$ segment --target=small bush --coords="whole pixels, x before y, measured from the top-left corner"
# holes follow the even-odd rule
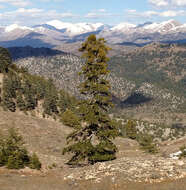
[[[0,166],[5,166],[9,169],[20,169],[25,167],[26,166],[30,167],[31,166],[35,167],[32,169],[37,169],[39,166],[38,162],[40,163],[36,155],[35,155],[31,157],[28,155],[28,151],[24,148],[23,144],[24,144],[22,137],[16,133],[15,128],[14,130],[13,128],[8,131],[8,135],[0,135]],[[40,164],[40,168],[39,168],[40,170],[41,166]]]
[[[70,127],[76,128],[80,126],[80,122],[79,119],[76,114],[75,114],[70,110],[68,110],[64,112],[61,117],[61,121],[62,121],[64,125],[66,125]]]
[[[146,152],[154,154],[158,152],[158,149],[156,145],[153,141],[153,137],[151,135],[147,134],[139,134],[137,139],[142,149]]]
[[[180,148],[181,154],[179,155],[179,159],[184,158],[186,157],[186,146],[185,145],[181,147]]]
[[[127,137],[131,139],[136,139],[137,137],[137,132],[136,123],[133,121],[129,120],[125,126],[126,134]]]
[[[41,168],[41,162],[39,160],[38,156],[34,153],[30,158],[30,162],[29,166],[31,169],[35,169],[40,170]]]

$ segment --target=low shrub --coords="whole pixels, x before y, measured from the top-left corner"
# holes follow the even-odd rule
[[[41,168],[41,164],[39,161],[38,157],[35,155],[34,154],[31,158],[28,153],[28,152],[24,146],[23,138],[15,131],[16,130],[12,128],[8,131],[8,135],[6,135],[0,134],[0,166],[5,166],[9,169],[19,169],[23,168],[27,166],[33,169],[39,169]]]
[[[180,148],[181,154],[179,155],[179,159],[184,158],[186,157],[186,146],[185,145],[181,147]]]
[[[158,149],[156,145],[153,141],[153,139],[152,135],[146,134],[139,134],[137,138],[137,140],[139,143],[142,149],[146,152],[154,154],[158,152]]]
[[[40,162],[38,157],[35,152],[30,158],[30,161],[29,166],[31,169],[35,169],[40,170],[41,168],[41,162]]]
[[[137,138],[137,132],[136,123],[134,121],[130,120],[129,120],[125,126],[126,135],[128,138],[133,139],[133,140]]]
[[[66,110],[62,115],[61,117],[61,121],[62,121],[64,125],[66,125],[70,127],[77,128],[80,126],[80,121],[77,115],[75,114],[70,110]]]

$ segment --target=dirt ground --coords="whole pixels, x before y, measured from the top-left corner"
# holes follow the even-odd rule
[[[100,183],[96,184],[90,181],[82,181],[78,183],[73,182],[66,182],[55,173],[42,176],[34,175],[22,175],[15,173],[17,172],[11,173],[8,172],[4,173],[0,172],[0,190],[185,190],[186,184],[186,179],[182,179],[174,181],[167,181],[160,183],[151,184],[141,183],[131,183],[125,182],[125,180],[124,179],[120,180],[120,184],[118,184],[112,183],[112,181],[108,179],[103,181]]]
[[[71,129],[62,125],[61,123],[56,122],[29,116],[19,113],[12,113],[0,111],[0,130],[5,133],[9,127],[15,127],[24,138],[25,144],[29,151],[37,153],[42,163],[42,171],[37,171],[31,170],[27,168],[23,170],[15,171],[17,170],[8,170],[5,168],[0,168],[0,190],[186,190],[186,179],[182,173],[186,175],[186,160],[177,164],[177,161],[167,160],[171,163],[164,168],[162,160],[168,156],[171,152],[179,150],[180,146],[186,143],[186,139],[185,137],[179,140],[171,142],[166,142],[160,146],[160,152],[157,156],[153,157],[145,153],[141,150],[136,142],[131,140],[118,138],[115,141],[119,149],[118,156],[117,154],[118,159],[114,161],[106,163],[105,165],[101,164],[80,168],[70,168],[65,164],[68,159],[68,156],[62,156],[61,152],[65,144],[65,138]],[[151,174],[146,175],[147,172],[151,172],[151,167],[156,170],[155,164],[162,169],[162,171],[173,176],[172,178],[166,178],[159,183],[146,181],[137,182],[131,181],[125,177],[131,173],[131,179],[138,173],[143,176],[150,176]],[[179,173],[180,167],[182,170],[179,175],[184,177],[173,181],[174,177],[174,173]],[[113,170],[118,168],[119,169],[123,169],[121,174]],[[93,173],[96,173],[96,180],[92,177]],[[158,174],[157,178],[162,176],[164,174]],[[143,167],[148,169],[143,172]],[[173,170],[169,171],[169,167],[173,168]],[[154,166],[150,166],[153,162]],[[85,176],[89,174],[89,178]],[[158,163],[159,159],[162,162]]]

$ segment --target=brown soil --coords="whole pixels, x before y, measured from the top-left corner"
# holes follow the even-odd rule
[[[110,162],[96,164],[93,166],[88,166],[80,168],[71,168],[65,164],[67,162],[68,156],[62,156],[61,152],[65,144],[65,138],[71,129],[57,122],[47,120],[29,116],[19,113],[12,113],[0,111],[0,129],[5,132],[11,127],[15,127],[24,138],[26,146],[30,152],[36,152],[38,155],[43,165],[41,171],[35,171],[27,168],[19,171],[12,170],[8,170],[5,168],[0,168],[0,190],[81,190],[112,190],[110,189],[127,190],[185,190],[186,180],[184,177],[186,174],[186,160],[180,161],[171,160],[167,158],[168,154],[178,150],[180,146],[186,143],[185,137],[177,141],[167,142],[160,146],[160,152],[157,156],[152,156],[141,151],[137,143],[131,140],[118,138],[115,141],[119,149],[118,156],[117,154],[118,159]]]
[[[165,181],[161,183],[156,183],[152,184],[146,183],[134,183],[130,182],[130,183],[124,181],[126,180],[122,179],[119,179],[119,184],[113,183],[110,179],[106,179],[100,183],[95,184],[94,182],[90,181],[81,181],[78,183],[71,181],[66,182],[59,176],[55,173],[51,173],[45,176],[29,175],[22,174],[14,172],[7,171],[4,173],[0,172],[0,189],[3,190],[185,190],[186,183],[186,179],[181,179],[174,181]]]

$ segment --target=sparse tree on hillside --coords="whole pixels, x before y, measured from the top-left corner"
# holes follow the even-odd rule
[[[90,35],[86,41],[82,45],[79,52],[83,52],[82,56],[85,60],[85,64],[84,64],[80,73],[84,79],[80,86],[80,90],[81,94],[86,96],[86,100],[82,101],[78,107],[78,112],[81,119],[81,126],[75,129],[75,131],[67,137],[67,142],[70,145],[64,149],[63,153],[73,153],[73,156],[68,163],[74,165],[88,163],[94,164],[95,162],[112,160],[116,158],[117,147],[113,144],[112,140],[118,135],[117,122],[109,117],[108,112],[112,105],[111,100],[110,85],[106,78],[108,76],[109,72],[107,63],[109,59],[107,56],[107,52],[111,49],[105,45],[105,41],[103,38],[97,39],[95,35]]]
[[[58,112],[57,104],[58,98],[58,93],[56,87],[54,85],[52,80],[50,79],[49,78],[48,83],[46,88],[46,92],[43,105],[44,111],[45,114],[52,115],[52,113],[53,113],[57,114]]]
[[[8,68],[9,66],[12,62],[11,56],[10,55],[7,49],[0,47],[0,70],[1,74],[3,72],[8,72]]]

